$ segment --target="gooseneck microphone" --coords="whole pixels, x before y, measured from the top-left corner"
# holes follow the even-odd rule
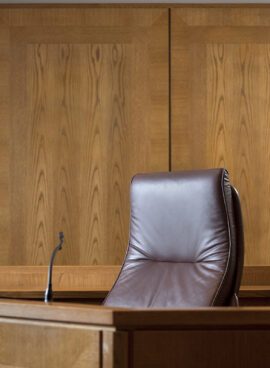
[[[63,242],[64,236],[63,232],[59,232],[59,238],[60,242],[59,244],[54,250],[51,257],[49,266],[48,275],[48,279],[47,288],[45,292],[44,301],[45,303],[54,301],[53,300],[52,281],[52,271],[54,259],[57,252],[62,249]]]

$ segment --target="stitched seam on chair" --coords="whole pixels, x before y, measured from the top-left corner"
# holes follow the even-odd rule
[[[131,248],[133,248],[145,256],[151,259],[152,261],[151,257],[152,258],[148,253],[142,250],[138,247],[130,243],[129,244]]]
[[[227,276],[230,261],[231,253],[231,245],[232,247],[231,241],[231,237],[230,220],[228,214],[227,204],[224,191],[224,180],[225,170],[224,168],[222,174],[221,179],[221,183],[222,193],[224,204],[226,214],[227,222],[228,233],[229,243],[229,248],[228,257],[226,265],[222,279],[216,292],[214,296],[213,300],[211,304],[213,306],[220,292],[221,288],[222,287]]]
[[[199,261],[190,262],[176,261],[167,261],[156,259],[154,259],[144,251],[143,251],[138,247],[130,243],[129,242],[129,247],[130,247],[136,250],[145,256],[149,258],[145,260],[148,261],[157,262],[172,263],[176,263],[193,264],[198,264],[211,263],[224,262],[223,260],[219,260]]]

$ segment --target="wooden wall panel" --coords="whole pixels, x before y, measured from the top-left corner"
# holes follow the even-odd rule
[[[246,250],[245,265],[270,265],[269,245],[270,239],[269,217],[270,211],[270,183],[269,166],[270,150],[269,146],[270,132],[270,9],[221,8],[217,9],[184,8],[186,9],[172,9],[172,170],[201,169],[216,167],[226,167],[229,171],[231,182],[239,191],[242,204],[245,230]]]
[[[1,208],[0,223],[0,265],[47,265],[52,249],[56,246],[58,231],[65,231],[65,244],[63,250],[56,258],[56,263],[65,265],[120,264],[123,259],[128,240],[129,214],[129,187],[132,176],[137,172],[164,171],[168,169],[168,9],[159,9],[12,8],[0,10],[0,81],[0,102],[5,108],[1,109],[1,149],[0,168],[1,172],[0,187]]]

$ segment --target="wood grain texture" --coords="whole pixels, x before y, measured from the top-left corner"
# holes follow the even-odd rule
[[[106,327],[106,331],[111,331],[154,330],[182,330],[206,330],[217,329],[222,330],[228,328],[237,329],[239,330],[248,328],[261,330],[270,328],[270,307],[264,307],[255,308],[249,307],[230,307],[179,309],[141,309],[115,308],[100,306],[96,306],[81,304],[52,302],[54,303],[47,303],[35,301],[24,301],[1,299],[0,304],[0,316],[4,318],[18,318],[27,320],[48,321],[61,323],[80,324],[84,324],[93,328],[97,328],[102,325]]]
[[[32,321],[17,321],[0,318],[0,367],[23,367],[34,368],[38,367],[42,368],[49,367],[55,368],[62,367],[74,367],[83,368],[89,367],[100,368],[99,343],[99,336],[100,332],[74,326],[72,327],[67,325],[63,326],[51,323],[43,323]]]
[[[122,368],[126,368],[130,367],[129,362],[129,349],[128,332],[118,331],[102,331],[102,358],[103,368],[112,368],[117,367]]]
[[[192,368],[197,368],[199,366],[203,368],[213,368],[217,367],[224,368],[230,367],[235,368],[239,367],[244,368],[262,367],[270,365],[270,359],[268,349],[268,345],[270,341],[270,331],[253,330],[241,331],[233,330],[226,331],[222,330],[216,331],[203,330],[201,331],[144,331],[134,333],[134,368],[145,368],[150,367],[161,368],[165,367],[176,368],[180,366]]]
[[[264,286],[270,285],[270,267],[268,266],[246,266],[243,271],[242,282],[241,281],[242,286],[259,286],[266,285]]]
[[[11,232],[11,228],[9,220],[10,218],[10,208],[9,197],[10,193],[9,180],[9,176],[10,172],[9,167],[10,143],[10,113],[9,109],[10,99],[10,85],[9,81],[10,69],[9,61],[10,55],[9,34],[9,30],[7,27],[3,27],[0,31],[0,76],[1,74],[0,83],[0,168],[0,231],[3,244],[10,244]],[[2,246],[0,249],[0,258],[4,264],[8,264],[9,254],[9,250],[7,246]]]
[[[95,292],[108,292],[111,288],[120,270],[120,266],[53,266],[53,290],[56,292],[76,292],[80,293]],[[47,284],[48,268],[47,266],[0,266],[0,294],[7,293],[34,293],[44,294]]]
[[[128,239],[129,221],[129,187],[132,176],[137,172],[168,171],[168,34],[168,11],[160,9],[139,9],[21,8],[0,9],[0,20],[5,17],[5,24],[0,22],[0,45],[7,60],[0,69],[1,82],[0,91],[5,96],[4,101],[6,108],[2,110],[1,128],[3,132],[1,163],[1,176],[0,197],[2,202],[0,221],[0,265],[43,265],[48,263],[52,250],[57,244],[57,233],[64,230],[65,242],[63,251],[56,256],[56,263],[63,265],[113,265],[122,263]]]
[[[81,304],[52,302],[54,303],[48,303],[33,301],[24,301],[1,299],[0,306],[0,316],[4,318],[14,317],[20,319],[25,319],[26,321],[33,320],[40,322],[47,321],[58,323],[69,323],[73,325],[80,325],[84,324],[91,329],[98,329],[100,325],[106,326],[106,331],[114,331],[113,321],[114,311],[118,311],[118,308],[111,309],[101,306],[96,306]]]
[[[229,171],[231,183],[239,190],[242,206],[245,231],[245,264],[249,266],[256,265],[264,266],[270,264],[270,255],[268,248],[270,237],[269,219],[270,207],[269,185],[270,179],[268,165],[270,152],[269,147],[270,100],[269,75],[270,15],[269,10],[251,8],[247,9],[214,9],[185,8],[172,10],[172,170],[193,169],[204,169],[214,167],[226,167]]]
[[[34,302],[0,301],[0,362],[9,366],[34,367],[39,366],[44,367],[48,364],[53,367],[118,367],[179,367],[179,360],[183,366],[197,367],[199,362],[202,367],[245,367],[252,368],[256,365],[262,367],[269,365],[270,308],[206,308],[179,310],[138,310],[55,303],[49,304]]]
[[[251,4],[203,4],[198,4],[191,6],[188,5],[182,6],[178,4],[179,9],[172,10],[177,12],[178,17],[177,21],[183,25],[195,27],[202,26],[210,27],[208,26],[224,26],[229,27],[236,26],[234,27],[245,26],[255,26],[262,27],[270,25],[270,9],[269,4]]]

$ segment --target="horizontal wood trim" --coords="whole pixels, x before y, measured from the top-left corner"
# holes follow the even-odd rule
[[[57,322],[82,323],[98,325],[102,324],[105,325],[113,325],[113,314],[111,309],[105,307],[101,307],[81,304],[63,303],[47,303],[36,301],[3,300],[0,300],[0,318],[13,317],[29,320],[33,320]]]
[[[112,287],[120,271],[121,266],[116,265],[108,266],[54,266],[53,271],[53,288],[55,298],[61,298],[87,299],[104,298]],[[29,298],[38,299],[43,298],[47,283],[48,266],[0,266],[0,297],[11,298]],[[248,266],[244,268],[241,288],[239,294],[240,298],[263,298],[270,297],[270,266]]]
[[[248,286],[242,285],[240,289],[239,296],[241,298],[269,298],[270,296],[270,285],[250,285]]]
[[[198,3],[189,4],[187,3],[114,3],[110,4],[106,3],[97,4],[79,4],[75,3],[63,4],[51,4],[43,3],[37,4],[31,3],[33,4],[0,4],[0,8],[63,8],[167,8],[229,8],[269,8],[270,4],[266,3],[242,3],[238,4],[230,3],[221,3],[217,4],[207,3],[202,4]]]
[[[67,292],[71,292],[80,294],[91,291],[91,292],[100,293],[110,290],[120,270],[120,266],[53,266],[53,288],[55,292],[62,292],[65,296]],[[47,282],[48,266],[0,266],[0,289],[1,295],[8,295],[8,293],[37,293],[42,292],[46,289]]]
[[[59,301],[63,300],[69,302],[80,302],[94,304],[101,304],[106,297],[109,291],[91,291],[93,290],[85,291],[76,291],[72,290],[68,291],[57,291],[53,290],[53,297],[54,301]],[[0,292],[0,298],[7,299],[15,299],[38,300],[44,300],[45,294],[45,290],[37,291],[33,292],[27,291],[18,291]]]
[[[152,328],[157,329],[162,329],[166,324],[166,328],[177,329],[186,329],[199,330],[203,328],[220,329],[231,327],[232,328],[245,328],[253,326],[257,328],[267,328],[270,324],[270,307],[259,307],[255,308],[245,307],[219,307],[213,308],[205,308],[183,309],[174,310],[170,309],[156,310],[137,310],[123,311],[119,310],[113,312],[115,325],[119,328],[123,328],[127,329],[131,328],[142,329]]]
[[[246,266],[244,268],[241,285],[245,286],[268,286],[270,289],[270,266]]]
[[[26,320],[33,320],[62,322],[109,326],[113,328],[138,329],[160,329],[164,328],[169,329],[199,329],[209,327],[215,329],[232,327],[239,328],[253,327],[260,328],[270,327],[270,308],[266,307],[250,308],[251,307],[240,308],[232,307],[180,309],[181,310],[165,309],[140,309],[114,308],[99,306],[92,306],[81,304],[59,303],[53,303],[47,304],[35,301],[22,301],[2,300],[0,303],[0,318],[20,318]]]

